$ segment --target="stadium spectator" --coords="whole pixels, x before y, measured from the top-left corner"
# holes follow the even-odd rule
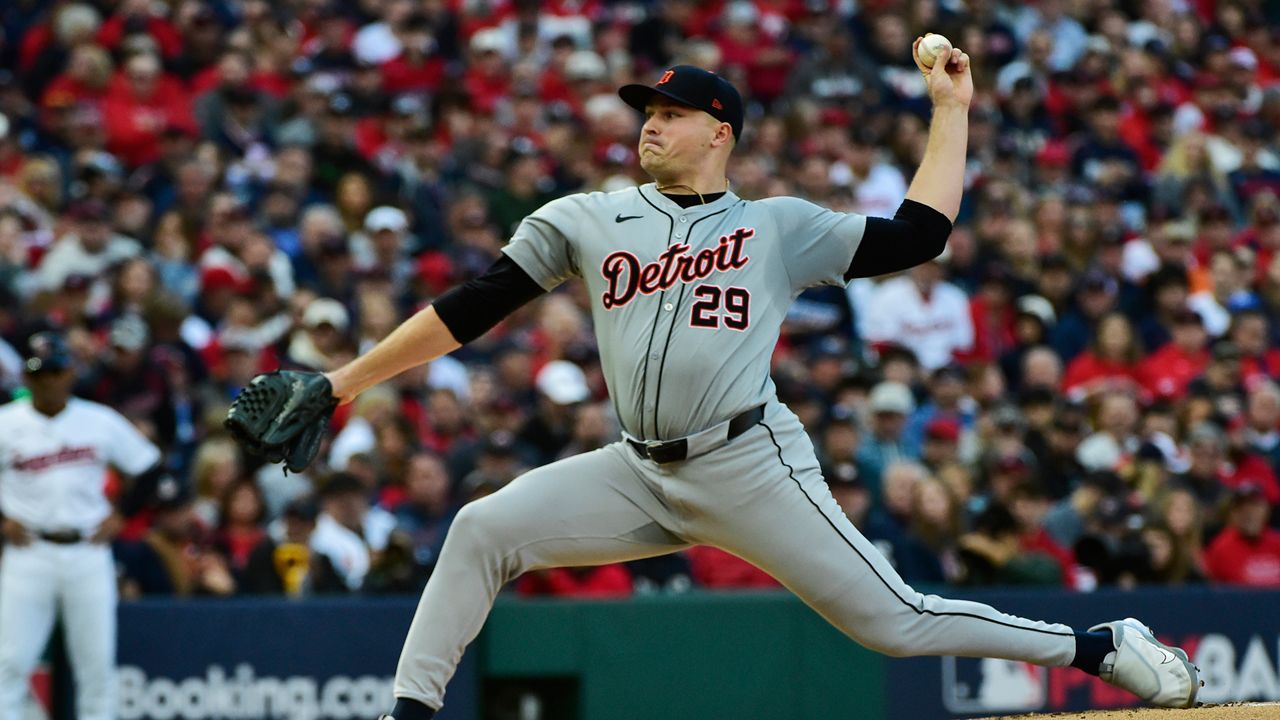
[[[1078,401],[1099,395],[1120,392],[1132,393],[1139,389],[1137,363],[1141,356],[1133,330],[1127,318],[1122,313],[1109,313],[1098,319],[1093,341],[1090,348],[1074,358],[1068,366],[1062,381],[1063,391],[1071,398]]]
[[[1158,501],[1154,509],[1157,515],[1155,524],[1168,529],[1174,546],[1172,565],[1167,577],[1172,582],[1182,578],[1189,582],[1200,582],[1206,578],[1203,553],[1204,523],[1195,495],[1191,491],[1174,486],[1170,488]]]
[[[290,502],[282,511],[280,540],[267,536],[251,552],[244,574],[242,590],[245,594],[301,596],[345,593],[349,588],[326,554],[312,549],[311,541],[318,517],[318,509],[313,499],[302,496]]]
[[[965,585],[1042,585],[1055,586],[1061,584],[1061,569],[1055,558],[1040,552],[1021,551],[1017,523],[1011,512],[1003,505],[997,503],[990,505],[974,519],[972,530],[958,540],[961,569],[958,582]]]
[[[910,537],[924,547],[932,557],[936,558],[942,574],[941,580],[952,582],[957,580],[960,572],[957,543],[965,527],[964,512],[959,500],[950,486],[933,476],[926,478],[916,486],[913,501],[912,521],[909,530]]]
[[[1172,339],[1176,318],[1190,319],[1186,315],[1189,292],[1189,280],[1186,268],[1177,260],[1175,264],[1166,264],[1146,277],[1146,288],[1151,299],[1152,311],[1145,313],[1137,328],[1143,347],[1150,349],[1162,349]],[[1175,235],[1166,225],[1155,235],[1157,245],[1170,239]]]
[[[137,241],[113,232],[110,223],[110,209],[104,202],[87,200],[68,209],[67,217],[74,223],[75,232],[65,235],[42,257],[38,269],[41,289],[54,290],[64,286],[70,277],[79,276],[91,279],[100,279],[111,265],[139,254],[141,249]]]
[[[1206,344],[1208,337],[1199,315],[1186,308],[1172,313],[1172,339],[1157,351],[1143,359],[1136,371],[1136,375],[1148,398],[1179,398],[1184,394],[1190,381],[1200,375],[1208,364],[1209,356]]]
[[[1139,419],[1137,404],[1133,397],[1123,394],[1108,394],[1099,399],[1095,431],[1082,440],[1076,450],[1076,459],[1086,471],[1115,470],[1125,458],[1138,451],[1139,440],[1136,433]]]
[[[867,486],[878,505],[881,486],[881,479],[887,467],[898,460],[919,458],[919,450],[905,438],[906,417],[914,410],[915,402],[910,390],[905,384],[895,381],[887,381],[874,386],[868,398],[869,430],[858,447],[855,457],[858,475]]]
[[[1072,553],[1053,538],[1049,533],[1045,525],[1046,516],[1051,506],[1049,498],[1033,484],[1024,484],[1014,491],[1010,505],[1011,510],[1017,523],[1020,549],[1024,552],[1041,553],[1051,558],[1058,564],[1061,575],[1061,584],[1066,587],[1072,587],[1074,582],[1073,572],[1074,560]]]
[[[106,121],[107,149],[118,157],[128,168],[137,168],[158,158],[159,139],[167,129],[174,128],[186,131],[195,131],[195,122],[186,93],[180,81],[164,73],[160,60],[154,54],[139,52],[123,62],[123,75],[102,101],[102,112]]]
[[[412,556],[415,565],[419,570],[415,577],[424,584],[435,564],[457,506],[451,499],[452,485],[445,464],[438,456],[427,452],[418,452],[411,457],[404,483],[404,499],[394,507],[397,531],[405,533],[412,544]]]
[[[485,12],[452,3],[368,2],[355,11],[323,2],[290,7],[252,1],[235,14],[194,1],[161,13],[144,2],[28,4],[5,16],[0,61],[0,389],[20,392],[21,364],[8,352],[36,328],[66,330],[83,390],[125,412],[165,447],[170,468],[196,494],[190,511],[149,507],[141,490],[126,538],[173,536],[188,520],[212,533],[241,592],[346,590],[321,555],[304,550],[314,530],[305,501],[335,471],[348,471],[362,492],[326,502],[321,539],[339,514],[363,535],[363,517],[404,508],[439,456],[450,499],[419,517],[434,541],[389,535],[366,573],[369,592],[411,591],[424,570],[415,553],[437,540],[452,506],[501,487],[528,465],[597,448],[617,438],[581,293],[558,291],[533,303],[463,350],[365,395],[376,407],[343,407],[314,473],[288,476],[225,445],[216,419],[253,375],[282,366],[324,369],[368,347],[450,287],[484,272],[525,214],[564,193],[626,188],[637,182],[634,143],[639,118],[613,96],[615,86],[685,61],[719,70],[747,92],[749,122],[730,176],[739,196],[802,195],[839,210],[891,216],[923,148],[927,103],[907,49],[918,27],[943,27],[974,58],[975,95],[964,200],[944,258],[895,278],[869,278],[805,293],[792,307],[774,355],[775,383],[808,427],[838,502],[885,549],[917,540],[951,582],[1064,578],[1016,545],[1049,500],[1044,529],[1076,558],[1070,585],[1196,581],[1205,539],[1222,526],[1232,490],[1251,482],[1273,503],[1280,499],[1280,337],[1273,318],[1280,307],[1280,67],[1264,33],[1276,19],[1258,4],[1152,10],[1111,3],[921,5],[913,15],[877,3],[643,3],[620,13],[615,3],[522,3]],[[765,583],[738,560],[698,548],[668,567],[629,566],[637,589]],[[929,469],[895,523],[884,512],[884,469],[906,459]],[[254,551],[253,486],[263,499],[276,538]],[[236,506],[236,542],[218,535]],[[1022,523],[1010,531],[992,498]],[[959,527],[947,523],[945,507],[961,508]],[[205,537],[165,545],[205,549]]]
[[[555,459],[571,440],[579,405],[590,397],[585,375],[577,365],[564,360],[554,360],[544,366],[537,374],[536,383],[539,393],[538,403],[532,416],[523,426],[519,434],[520,441],[537,451],[539,457],[546,461]]]
[[[214,535],[214,546],[226,560],[228,568],[236,580],[237,587],[243,585],[251,554],[256,547],[266,539],[265,525],[267,509],[261,488],[251,478],[239,478],[225,488],[221,496],[217,516]]]
[[[149,595],[189,596],[194,595],[229,595],[235,592],[236,584],[225,559],[205,537],[206,530],[194,515],[190,491],[171,478],[166,478],[157,486],[153,500],[152,528],[142,540],[120,543],[116,550],[122,569],[122,594],[126,597]]]
[[[1233,492],[1226,526],[1209,544],[1205,552],[1205,563],[1209,576],[1214,582],[1255,587],[1280,587],[1280,532],[1267,526],[1271,508],[1259,487],[1246,484],[1237,487]]]
[[[1242,356],[1242,380],[1248,385],[1254,385],[1258,380],[1280,378],[1280,349],[1274,346],[1272,336],[1272,325],[1267,314],[1260,309],[1251,309],[1236,313],[1233,317],[1229,333],[1230,340],[1240,349]]]
[[[939,420],[949,420],[957,426],[957,437],[951,440],[959,441],[958,431],[972,428],[976,419],[974,409],[966,393],[966,384],[969,379],[962,365],[952,364],[937,369],[931,374],[926,399],[910,416],[904,435],[912,444],[919,445],[927,434],[930,423]]]
[[[869,301],[864,321],[866,338],[875,345],[898,344],[912,350],[924,368],[932,370],[952,362],[958,354],[969,351],[973,345],[973,327],[968,308],[968,298],[959,288],[943,279],[943,268],[939,262],[932,261],[912,269],[907,275],[886,281],[877,287]]]
[[[917,496],[922,485],[929,481],[927,470],[917,462],[901,460],[886,466],[882,481],[882,496],[879,508],[873,510],[866,522],[865,534],[904,578],[911,578],[907,582],[940,583],[945,580],[941,559],[923,540],[909,531],[917,522]]]
[[[368,490],[354,474],[337,472],[323,483],[320,490],[321,508],[310,541],[311,549],[327,556],[350,590],[359,590],[370,567],[373,553],[384,548],[394,524],[394,518],[384,510],[372,508],[368,498]]]
[[[1265,458],[1270,464],[1273,473],[1280,475],[1280,389],[1269,379],[1256,384],[1250,391],[1247,404],[1244,437],[1247,451]]]
[[[233,442],[227,436],[216,436],[205,440],[197,449],[192,462],[191,474],[194,493],[194,511],[204,525],[208,527],[217,527],[223,520],[220,514],[225,493],[242,476],[242,467],[239,453]]]

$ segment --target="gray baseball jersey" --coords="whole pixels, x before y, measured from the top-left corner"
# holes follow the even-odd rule
[[[776,393],[769,375],[771,354],[790,303],[803,289],[820,284],[841,284],[867,224],[863,215],[835,213],[798,198],[782,197],[750,202],[728,192],[714,202],[684,209],[649,185],[608,193],[574,194],[549,203],[521,222],[505,252],[547,291],[574,275],[583,278],[589,290],[603,371],[624,430],[643,440],[668,440],[697,432],[764,402]]]
[[[905,584],[887,560],[855,528],[827,489],[811,442],[798,418],[776,399],[769,373],[770,358],[789,304],[804,288],[841,283],[865,230],[865,217],[832,212],[793,197],[748,202],[730,193],[708,204],[683,209],[648,185],[622,191],[568,196],[544,206],[521,223],[505,253],[544,288],[551,289],[572,276],[582,277],[589,290],[604,372],[624,429],[635,438],[652,441],[714,434],[728,418],[764,404],[762,419],[733,439],[723,432],[709,450],[659,464],[624,441],[534,469],[488,497],[467,504],[456,516],[411,625],[396,672],[394,695],[438,708],[463,649],[476,637],[501,586],[524,572],[548,567],[596,565],[665,554],[699,543],[720,547],[764,569],[849,636],[872,648],[894,655],[943,654],[997,657],[1060,666],[1071,662],[1076,646],[1072,628],[1005,615],[986,605],[923,595]],[[650,717],[640,708],[618,706],[615,718]]]

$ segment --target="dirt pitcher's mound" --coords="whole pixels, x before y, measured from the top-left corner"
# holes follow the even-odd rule
[[[987,718],[986,720],[1048,720],[1053,717],[1062,720],[1280,720],[1280,703],[1235,703],[1223,705],[1211,705],[1189,709],[1133,708],[1080,712],[1045,714],[1033,714]]]

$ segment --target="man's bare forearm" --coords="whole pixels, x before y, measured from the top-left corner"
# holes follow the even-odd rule
[[[963,193],[967,148],[968,124],[968,105],[948,103],[934,108],[924,157],[910,185],[906,198],[932,207],[954,222],[958,214]]]
[[[327,375],[333,386],[334,395],[346,401],[351,399],[368,388],[385,381],[406,370],[444,355],[460,347],[433,307],[427,307],[408,319],[368,352]]]

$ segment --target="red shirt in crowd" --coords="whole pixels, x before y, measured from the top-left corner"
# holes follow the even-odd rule
[[[1209,352],[1203,349],[1197,352],[1189,353],[1171,341],[1141,362],[1138,369],[1138,377],[1141,384],[1152,397],[1180,399],[1183,395],[1189,382],[1203,373],[1209,361]]]
[[[219,548],[225,553],[231,567],[236,570],[242,570],[247,566],[250,554],[266,537],[266,530],[260,526],[249,528],[228,528],[220,530],[217,534]]]
[[[1015,311],[1013,307],[1008,305],[994,310],[982,295],[978,293],[970,302],[970,312],[974,330],[974,340],[972,349],[962,355],[965,361],[989,362],[996,359],[1017,344],[1014,332]]]
[[[718,44],[725,67],[738,66],[745,70],[747,82],[752,96],[768,100],[779,97],[785,89],[786,81],[792,67],[792,62],[773,59],[786,53],[786,49],[761,34],[753,42],[742,42],[726,36],[719,39]]]
[[[1056,542],[1052,538],[1044,528],[1039,528],[1036,532],[1020,534],[1019,539],[1020,549],[1025,552],[1039,552],[1051,557],[1060,567],[1062,583],[1064,587],[1073,587],[1073,575],[1072,571],[1075,561],[1073,553]]]
[[[367,160],[374,160],[386,144],[388,140],[381,121],[378,117],[368,117],[357,121],[353,131],[353,137],[357,151]]]
[[[484,114],[491,113],[500,101],[509,94],[511,81],[509,74],[486,75],[475,68],[470,68],[466,73],[463,79],[463,86],[466,92],[471,99],[472,107],[477,111]]]
[[[738,557],[717,548],[706,546],[696,546],[685,551],[691,566],[692,576],[699,585],[709,588],[773,588],[781,586],[778,581],[763,571]]]
[[[1104,359],[1098,356],[1092,351],[1086,351],[1077,356],[1067,367],[1062,383],[1064,392],[1070,393],[1074,390],[1082,390],[1089,393],[1095,392],[1111,385],[1122,386],[1130,386],[1137,383],[1136,367],[1130,363]]]
[[[1280,378],[1280,349],[1274,348],[1270,348],[1256,356],[1243,356],[1241,363],[1241,378],[1248,388],[1256,378]]]
[[[435,56],[424,57],[419,61],[412,61],[403,54],[381,65],[380,70],[383,80],[383,90],[391,95],[410,92],[434,92],[439,86],[445,74],[445,63],[442,58]]]
[[[545,596],[583,598],[620,598],[629,596],[633,590],[629,571],[622,564],[608,564],[596,567],[555,568],[527,573],[520,577],[516,585],[517,593],[527,596]]]
[[[167,127],[178,127],[196,134],[197,128],[188,97],[177,80],[163,76],[156,81],[153,91],[147,96],[137,95],[127,79],[119,77],[102,104],[107,134],[107,149],[122,160],[125,165],[135,168],[159,158],[159,139]]]
[[[41,107],[46,110],[62,108],[81,103],[90,103],[97,104],[106,98],[108,87],[97,88],[81,82],[69,74],[64,72],[56,77],[46,88],[40,100]]]
[[[1211,542],[1205,553],[1205,566],[1210,578],[1217,582],[1255,587],[1280,588],[1280,532],[1266,527],[1257,538],[1247,538],[1234,527],[1227,527]]]

